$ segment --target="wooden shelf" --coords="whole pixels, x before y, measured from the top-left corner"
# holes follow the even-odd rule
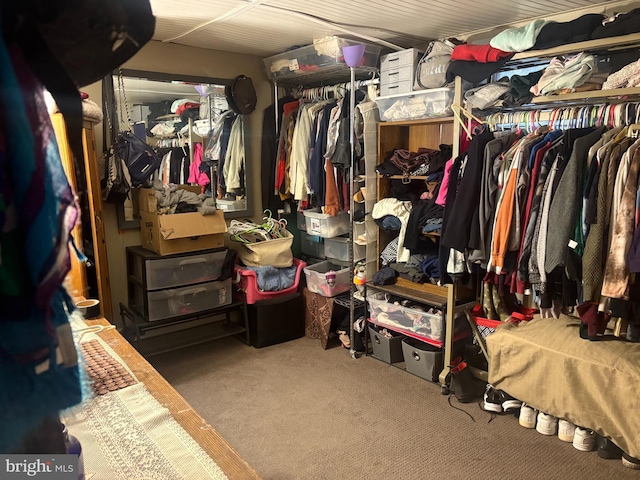
[[[385,175],[378,174],[378,178],[383,179],[387,179],[392,180],[397,179],[401,180],[405,178],[409,178],[411,180],[425,180],[429,177],[425,176],[416,176],[408,175],[410,176],[399,175],[383,176]]]
[[[543,58],[576,53],[584,51],[589,52],[594,52],[606,50],[611,51],[627,49],[636,46],[640,46],[640,33],[635,33],[627,35],[593,40],[564,45],[544,50],[533,50],[517,53],[513,56],[510,62],[527,59],[536,58]]]
[[[434,124],[445,123],[449,122],[453,123],[455,119],[454,117],[436,117],[432,118],[415,120],[393,121],[382,121],[378,124],[379,127],[392,126],[411,126],[429,124]]]
[[[534,97],[531,103],[535,105],[554,103],[565,103],[578,101],[582,103],[588,100],[594,100],[609,99],[632,96],[636,97],[640,97],[640,87],[634,87],[630,88],[623,88],[607,90],[598,90],[558,95],[540,96]]]

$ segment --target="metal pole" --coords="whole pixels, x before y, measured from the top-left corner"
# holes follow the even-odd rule
[[[348,190],[350,199],[349,243],[348,250],[349,254],[350,270],[350,299],[349,304],[350,316],[350,354],[353,359],[357,358],[357,354],[354,343],[355,341],[354,322],[355,318],[354,293],[355,288],[354,281],[354,269],[353,226],[354,211],[355,207],[353,187],[354,187],[354,177],[355,159],[354,150],[355,96],[355,72],[354,67],[350,67],[350,136],[350,163],[349,186]]]

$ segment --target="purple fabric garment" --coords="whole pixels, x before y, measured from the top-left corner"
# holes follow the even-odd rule
[[[34,168],[24,162],[14,175],[26,176],[31,171],[31,177],[26,191],[14,190],[24,200],[22,206],[18,205],[22,222],[22,229],[27,232],[26,245],[31,266],[32,281],[38,286],[36,301],[39,308],[51,315],[51,299],[54,293],[61,285],[71,267],[69,244],[70,233],[78,219],[78,210],[73,192],[62,166],[58,146],[44,99],[44,88],[27,66],[18,48],[11,48],[10,53],[16,76],[22,87],[23,99],[33,137],[33,147]]]

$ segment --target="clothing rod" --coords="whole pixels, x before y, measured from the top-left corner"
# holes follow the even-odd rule
[[[300,94],[311,93],[317,91],[336,89],[342,88],[347,90],[351,88],[351,82],[347,82],[345,83],[340,83],[329,85],[323,85],[315,87],[304,88],[300,88],[294,89],[296,93]],[[379,84],[379,78],[373,78],[375,79],[360,80],[354,81],[354,87],[358,88],[371,85],[375,85]]]

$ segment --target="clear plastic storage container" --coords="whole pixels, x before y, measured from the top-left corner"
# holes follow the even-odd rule
[[[376,99],[382,121],[397,121],[423,119],[451,115],[451,107],[454,95],[454,89],[450,88],[432,89],[415,91],[405,94],[381,96]]]
[[[311,292],[319,294],[326,297],[332,297],[341,293],[348,291],[350,287],[350,267],[341,267],[328,261],[324,261],[305,267],[304,271],[306,279],[307,287]],[[335,273],[335,278],[331,278],[330,272]]]
[[[342,53],[342,47],[363,44],[364,42],[336,37],[329,37],[319,40],[310,45],[285,52],[267,58],[263,60],[268,78],[275,80],[292,79],[299,75],[322,71],[333,66],[347,66]],[[363,57],[358,67],[377,67],[382,46],[365,43],[365,49]]]
[[[301,250],[303,254],[313,257],[318,258],[325,258],[325,246],[324,239],[318,236],[310,235],[304,232],[301,232]]]
[[[414,308],[405,307],[387,302],[385,298],[385,294],[381,292],[377,292],[366,296],[369,307],[369,314],[371,322],[381,326],[387,326],[399,332],[417,335],[438,342],[444,341],[444,319],[442,314],[433,314]],[[426,311],[429,307],[425,306]]]
[[[217,199],[216,202],[216,207],[225,212],[237,211],[242,210],[246,210],[246,200],[244,199],[231,200],[225,199]]]
[[[147,293],[148,311],[148,317],[149,321],[159,320],[184,315],[195,313],[230,304],[232,301],[231,278],[223,281],[218,281],[180,288],[155,291]]]
[[[342,261],[349,261],[349,239],[344,237],[325,238],[324,244],[326,257],[330,259],[336,259]],[[358,261],[364,258],[366,253],[366,247],[363,245],[354,244],[354,261]]]
[[[342,211],[336,216],[308,211],[304,211],[306,226],[306,233],[312,235],[318,235],[325,238],[331,238],[343,235],[349,232],[349,214],[343,211]]]
[[[148,291],[179,286],[183,286],[217,280],[220,276],[227,250],[225,249],[220,251],[183,256],[176,258],[164,258],[152,259],[145,261],[141,256],[134,256],[133,271],[133,276],[141,282],[143,281],[143,267],[146,263],[146,283]]]

